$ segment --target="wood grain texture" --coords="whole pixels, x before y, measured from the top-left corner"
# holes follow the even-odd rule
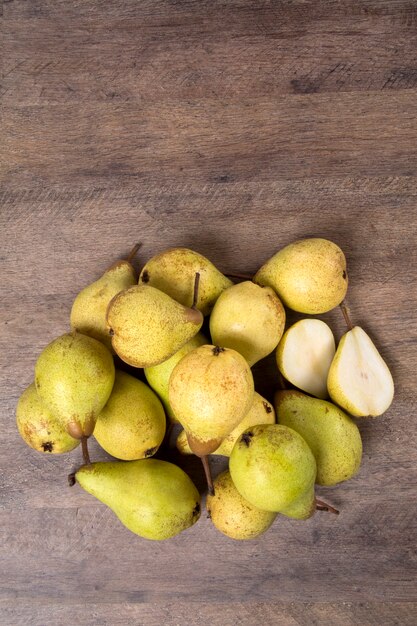
[[[415,3],[403,0],[292,1],[94,0],[11,0],[2,6],[0,189],[1,332],[0,337],[0,530],[0,624],[44,626],[53,614],[55,624],[255,624],[414,625],[417,606],[416,512],[417,454],[415,381],[417,377],[417,250],[417,11]],[[338,518],[319,513],[305,524],[279,518],[269,532],[254,542],[238,543],[221,536],[204,515],[195,527],[166,543],[146,542],[129,533],[107,509],[77,487],[66,487],[66,476],[79,463],[80,451],[59,458],[45,457],[27,448],[16,432],[14,413],[18,396],[31,381],[36,357],[47,343],[67,330],[73,296],[139,240],[142,244],[136,267],[164,248],[184,244],[208,256],[223,271],[253,272],[280,247],[302,236],[324,236],[337,242],[346,252],[350,276],[349,303],[353,319],[371,334],[394,373],[396,401],[384,417],[359,423],[365,446],[360,474],[349,483],[318,491],[342,511]],[[257,389],[271,399],[276,383],[272,357],[254,368]],[[203,476],[198,462],[171,453],[203,490]],[[323,316],[340,338],[344,323],[336,310]],[[108,458],[92,441],[92,457]],[[224,459],[213,461],[214,474],[224,468]]]

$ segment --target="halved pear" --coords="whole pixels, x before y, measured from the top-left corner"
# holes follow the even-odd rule
[[[339,405],[352,415],[358,417],[370,416],[374,417],[382,414],[388,409],[392,402],[394,394],[394,385],[392,376],[388,367],[370,338],[362,328],[356,326],[342,337],[329,371],[327,384],[329,393],[333,401]]]
[[[279,344],[276,353],[277,365],[282,375],[290,382],[297,387],[319,398],[324,399],[328,397],[327,380],[329,369],[335,354],[335,341],[332,331],[326,323],[320,320],[308,318],[301,320],[293,325],[286,331]]]

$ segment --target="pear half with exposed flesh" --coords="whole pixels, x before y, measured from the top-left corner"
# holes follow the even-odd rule
[[[342,337],[329,371],[327,384],[331,399],[352,415],[358,417],[370,416],[374,417],[382,414],[388,409],[392,402],[394,394],[394,385],[392,376],[388,367],[370,338],[362,328],[355,326]]]

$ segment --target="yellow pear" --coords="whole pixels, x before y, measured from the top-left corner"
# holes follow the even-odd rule
[[[153,459],[143,459],[129,462],[100,462],[82,466],[76,473],[75,478],[82,488],[108,506],[131,532],[150,540],[164,540],[174,536],[192,526],[200,518],[200,496],[196,488],[186,473],[174,464],[165,461]]]
[[[230,456],[236,441],[245,430],[252,426],[259,424],[271,424],[275,423],[275,411],[272,405],[259,394],[255,391],[252,405],[249,411],[243,419],[224,439],[218,448],[211,454]],[[189,446],[186,433],[184,430],[179,433],[176,444],[179,451],[183,454],[193,454]]]
[[[316,474],[316,464],[314,456],[305,440],[294,430],[279,424],[270,425],[256,425],[245,431],[236,443],[230,456],[229,467],[233,482],[240,494],[254,506],[263,510],[278,512],[290,509],[300,498],[307,497],[314,485]]]
[[[256,538],[267,530],[272,524],[278,514],[272,512],[260,510],[252,505],[241,496],[234,485],[229,472],[225,471],[214,480],[214,495],[207,495],[206,508],[215,527],[221,532],[232,539],[241,540],[247,540]]]
[[[308,396],[296,390],[277,391],[275,398],[275,404],[279,423],[291,428],[300,434],[305,440],[314,454],[317,465],[317,475],[316,482],[321,485],[331,486],[350,478],[356,474],[360,467],[362,455],[362,443],[359,430],[354,421],[339,408],[329,402]]]
[[[207,258],[192,250],[184,248],[174,248],[165,251],[149,260],[142,269],[139,280],[139,284],[148,284],[161,290],[186,307],[191,307],[193,303],[195,273],[200,273],[201,279],[196,308],[206,315],[210,313],[216,300],[223,290],[232,285],[232,281],[222,274]]]
[[[54,416],[58,418],[71,436],[77,439],[90,436],[93,432],[97,417],[109,398],[114,384],[115,371],[113,358],[110,352],[100,341],[74,331],[54,340],[43,350],[35,365],[35,381],[37,392]]]
[[[280,514],[293,519],[297,519],[304,520],[308,519],[313,516],[316,510],[316,500],[315,495],[314,486],[311,486],[311,488],[299,498],[289,506],[286,508],[281,510]]]
[[[135,286],[116,295],[110,303],[107,313],[107,323],[112,335],[112,344],[113,348],[120,358],[127,363],[136,367],[148,367],[163,362],[174,354],[194,336],[200,329],[203,322],[203,317],[200,311],[182,305],[160,290],[148,285],[143,284]]]
[[[116,370],[115,382],[110,398],[98,417],[94,431],[94,436],[102,448],[115,457],[122,460],[135,460],[149,457],[156,453],[164,437],[166,426],[166,421],[163,407],[157,396],[145,383],[122,371]]]
[[[282,375],[295,386],[313,395],[324,399],[328,397],[327,380],[329,369],[335,354],[335,341],[332,331],[326,323],[320,320],[308,318],[299,321],[291,326],[284,334],[277,348],[276,357],[278,368]]]
[[[70,436],[63,425],[60,420],[55,417],[41,400],[36,391],[35,383],[32,383],[21,395],[17,404],[16,415],[17,426],[20,434],[26,443],[35,450],[41,452],[57,454],[71,451],[80,444],[80,440]]]
[[[236,427],[246,414],[253,403],[254,385],[251,371],[246,361],[240,354],[233,350],[210,345],[204,345],[195,349],[180,360],[172,372],[169,383],[169,401],[176,417],[187,432],[188,442],[194,454],[203,457],[217,449],[225,437]]]
[[[146,367],[144,371],[147,380],[149,384],[158,395],[163,402],[167,416],[172,423],[178,422],[169,403],[168,394],[169,379],[176,364],[187,354],[195,348],[208,343],[205,337],[200,332],[191,339],[179,350],[168,359],[154,366]]]
[[[276,347],[284,331],[285,321],[285,310],[276,293],[269,287],[262,287],[250,281],[246,281],[227,288],[218,298],[210,317],[210,331],[213,343],[227,348],[231,348],[243,355],[251,366],[272,352]]]
[[[286,306],[296,311],[307,314],[320,314],[332,309],[341,303],[345,296],[347,289],[348,281],[346,269],[346,260],[343,252],[336,244],[328,240],[319,238],[311,238],[297,241],[285,247],[268,260],[259,270],[254,278],[254,282],[263,285],[272,287]]]
[[[132,250],[127,259],[118,261],[109,268],[105,272],[99,279],[86,287],[78,294],[73,303],[70,317],[71,328],[84,334],[92,337],[104,343],[108,349],[112,350],[111,341],[106,323],[106,312],[110,301],[116,294],[136,284],[137,280],[136,273],[130,261],[140,246],[136,245]]]
[[[335,402],[352,415],[357,417],[378,416],[384,413],[391,405],[394,395],[394,383],[389,369],[371,339],[362,328],[355,326],[342,337],[329,370],[327,384],[329,393],[333,401]]]

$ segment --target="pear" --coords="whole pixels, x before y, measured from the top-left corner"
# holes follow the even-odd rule
[[[105,272],[99,279],[86,287],[77,295],[72,306],[70,318],[71,328],[96,339],[105,344],[108,349],[112,351],[111,342],[106,323],[106,312],[110,301],[116,294],[136,284],[137,280],[135,271],[130,261],[140,246],[136,245],[132,250],[127,260],[119,260],[109,268]]]
[[[290,382],[297,387],[313,395],[324,399],[328,397],[327,384],[328,371],[335,354],[335,341],[332,331],[326,323],[320,320],[308,318],[299,321],[290,327],[283,336],[276,351],[276,359],[279,371]]]
[[[314,456],[306,442],[297,432],[283,425],[275,424],[271,425],[259,425],[252,427],[244,432],[236,443],[230,456],[229,467],[233,482],[240,494],[254,506],[265,511],[279,512],[287,509],[312,489],[316,476],[316,464]]]
[[[289,518],[296,519],[305,520],[313,516],[316,510],[316,501],[314,487],[313,485],[309,490],[298,499],[294,502],[288,507],[279,512],[281,514]]]
[[[267,511],[263,511],[255,507],[245,500],[239,493],[233,483],[229,471],[225,471],[214,480],[214,485],[215,495],[207,495],[206,507],[212,522],[217,529],[228,537],[238,540],[247,540],[256,538],[267,530],[272,524],[278,514]]]
[[[139,284],[144,283],[156,287],[187,307],[191,307],[193,302],[194,279],[196,272],[201,274],[201,284],[196,305],[196,308],[206,315],[210,313],[215,302],[224,289],[232,285],[232,281],[222,274],[207,258],[196,252],[186,248],[174,248],[165,251],[149,260],[142,269],[139,280]]]
[[[135,460],[149,457],[156,453],[164,437],[166,426],[166,421],[163,407],[157,396],[145,383],[122,371],[116,370],[115,381],[110,398],[98,417],[94,431],[94,437],[105,451],[118,459],[127,460]]]
[[[224,439],[218,448],[211,454],[230,456],[236,441],[245,430],[252,426],[259,424],[271,424],[275,423],[275,411],[272,405],[259,394],[255,391],[252,405],[248,412],[243,419]],[[186,432],[184,430],[179,433],[176,444],[179,451],[183,454],[193,454],[188,443]]]
[[[179,350],[169,358],[163,362],[157,365],[145,368],[144,371],[147,381],[158,395],[164,404],[166,413],[170,421],[175,424],[178,421],[175,416],[169,402],[168,395],[169,378],[176,364],[187,354],[195,348],[208,343],[205,337],[200,332],[191,339]]]
[[[317,238],[310,238],[297,241],[287,246],[278,252],[265,263],[256,274],[254,278],[255,283],[272,287],[286,306],[296,311],[307,314],[318,314],[326,312],[340,304],[345,297],[348,283],[345,257],[341,249],[334,243],[325,239]]]
[[[394,394],[394,383],[388,367],[370,338],[362,328],[355,326],[342,337],[329,370],[327,384],[329,393],[332,399],[350,414],[357,417],[378,416],[382,414],[388,409],[392,402]]]
[[[317,475],[316,482],[321,485],[334,485],[355,475],[359,469],[362,456],[362,443],[359,430],[353,420],[343,412],[340,408],[329,402],[308,396],[296,390],[278,391],[275,396],[275,404],[279,423],[291,428],[299,433],[305,440],[314,454],[317,465]]]
[[[79,445],[80,441],[70,436],[60,421],[53,415],[42,401],[36,391],[35,383],[31,383],[21,395],[17,404],[16,415],[17,426],[20,434],[26,443],[34,449],[40,452],[57,454],[68,452],[72,450]]]
[[[61,423],[69,434],[76,439],[91,436],[98,415],[108,400],[114,384],[115,370],[112,356],[108,349],[100,342],[92,338],[76,332],[60,336],[50,343],[42,352],[37,361],[35,368],[35,382],[37,391],[42,400]]]
[[[253,403],[254,385],[251,371],[246,361],[240,354],[233,350],[210,345],[204,345],[195,349],[181,359],[172,372],[169,383],[169,400],[175,415],[186,431],[190,447],[194,454],[203,457],[215,451],[226,436],[236,427],[246,414]]]
[[[136,367],[149,367],[162,362],[169,358],[190,340],[200,329],[203,322],[203,316],[200,311],[183,306],[161,291],[151,286],[143,284],[135,286],[116,295],[110,303],[107,313],[107,323],[112,335],[112,346],[119,357],[127,363]]]
[[[246,281],[227,288],[217,299],[210,318],[210,331],[213,343],[227,348],[231,348],[242,354],[251,366],[272,352],[276,347],[284,331],[285,321],[285,310],[277,295],[270,287],[261,287],[250,281]]]
[[[169,462],[153,459],[143,459],[129,462],[100,462],[82,466],[75,474],[75,478],[81,487],[109,507],[130,531],[147,539],[156,540],[163,540],[174,536],[193,525],[200,518],[200,496],[192,481],[183,470]]]

